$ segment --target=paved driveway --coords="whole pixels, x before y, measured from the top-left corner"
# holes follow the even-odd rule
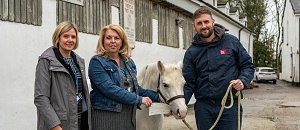
[[[282,81],[278,80],[277,84],[270,83],[255,83],[255,87],[252,89],[248,89],[243,91],[244,97],[242,103],[244,110],[242,126],[242,130],[300,130],[300,87],[293,86],[289,83]],[[189,130],[184,124],[181,120],[177,120],[172,117],[165,117],[163,125],[163,130]],[[193,108],[191,107],[189,110],[186,120],[192,127],[196,130],[196,126],[195,121]]]

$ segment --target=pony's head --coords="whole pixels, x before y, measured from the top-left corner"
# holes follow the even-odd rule
[[[168,104],[171,108],[171,110],[175,118],[185,118],[187,111],[187,107],[185,103],[184,94],[183,89],[185,82],[184,78],[182,74],[182,61],[181,61],[176,64],[164,64],[160,61],[158,61],[157,64],[158,69],[159,73],[158,84],[157,88],[160,96],[161,101],[162,101]]]

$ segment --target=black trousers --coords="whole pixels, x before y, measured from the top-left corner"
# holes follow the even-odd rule
[[[88,111],[86,111],[81,114],[80,126],[80,130],[89,130],[88,121]]]

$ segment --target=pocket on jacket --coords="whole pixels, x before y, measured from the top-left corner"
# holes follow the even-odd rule
[[[118,82],[118,78],[116,77],[120,76],[118,74],[118,69],[112,66],[104,66],[105,71],[109,74],[111,80],[113,80],[116,84]]]

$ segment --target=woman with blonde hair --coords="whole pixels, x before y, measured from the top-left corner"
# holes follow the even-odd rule
[[[131,49],[129,46],[127,37],[125,32],[121,26],[113,24],[103,27],[100,32],[98,43],[96,51],[97,54],[91,58],[89,66],[89,77],[91,82],[92,90],[90,94],[93,109],[92,116],[92,126],[94,130],[136,130],[135,122],[136,124],[135,118],[136,109],[143,103],[146,107],[150,107],[152,103],[152,100],[157,102],[159,99],[157,92],[151,90],[147,90],[142,88],[138,85],[137,78],[136,66],[134,62],[131,58]]]
[[[73,51],[77,48],[79,43],[78,34],[78,29],[73,23],[65,21],[59,24],[55,30],[52,37],[53,46],[44,51],[39,58],[36,70],[34,96],[34,103],[37,108],[38,123],[37,124],[37,130],[90,130],[91,126],[90,117],[91,117],[89,92],[85,74],[84,60]]]

